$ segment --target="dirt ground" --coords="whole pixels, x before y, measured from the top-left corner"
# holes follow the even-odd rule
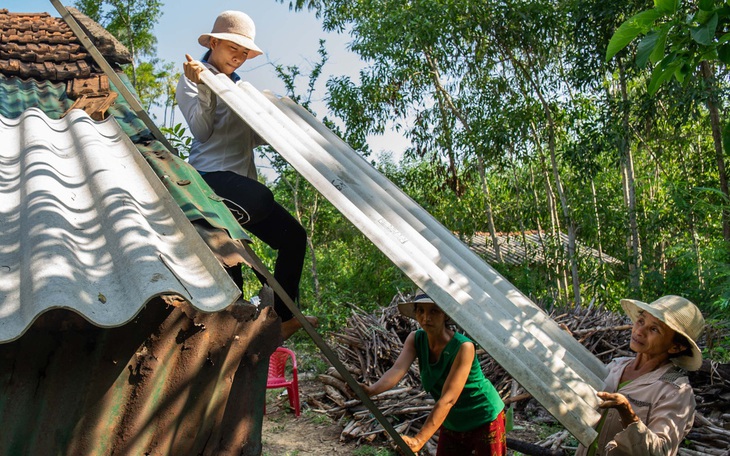
[[[359,448],[353,443],[341,443],[339,439],[342,427],[330,419],[327,415],[313,411],[303,404],[301,416],[297,419],[289,406],[288,397],[279,395],[283,390],[268,390],[267,395],[267,405],[262,432],[263,456],[337,455],[374,456],[388,455],[377,447]],[[300,401],[304,403],[309,393],[314,392],[321,388],[321,384],[316,380],[299,379]]]
[[[341,426],[325,415],[303,406],[301,416],[297,419],[289,406],[288,397],[279,395],[283,390],[268,390],[267,395],[267,405],[262,434],[263,456],[343,455],[364,456],[383,456],[396,455],[394,451],[387,450],[385,444],[378,446],[356,445],[352,442],[344,443],[340,442]],[[528,442],[536,442],[539,438],[538,434],[543,432],[537,426],[533,427],[523,422],[516,422],[517,428],[509,433],[509,437]],[[307,395],[319,391],[322,385],[315,379],[300,379],[300,400],[306,402]]]

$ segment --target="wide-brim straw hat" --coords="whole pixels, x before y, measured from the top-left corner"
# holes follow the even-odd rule
[[[410,299],[402,302],[398,302],[397,306],[400,313],[405,316],[416,320],[415,311],[415,303],[426,303],[437,304],[425,293],[419,289]],[[448,324],[453,322],[449,316],[444,313],[446,316],[445,322]]]
[[[702,354],[696,342],[704,330],[705,321],[699,309],[690,301],[680,296],[671,295],[660,298],[649,304],[638,300],[626,299],[621,299],[621,306],[634,323],[642,311],[646,312],[664,323],[676,332],[684,336],[690,345],[691,355],[670,358],[672,362],[680,368],[690,371],[698,370],[702,364]]]
[[[200,35],[198,42],[206,48],[210,48],[210,39],[215,38],[230,41],[238,45],[250,49],[246,59],[253,58],[264,53],[254,42],[256,32],[253,20],[245,13],[238,11],[223,11],[216,19],[213,28],[211,32]]]

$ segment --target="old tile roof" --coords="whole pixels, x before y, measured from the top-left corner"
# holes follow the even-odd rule
[[[49,81],[65,81],[71,79],[88,77],[101,72],[65,22],[46,13],[11,13],[6,9],[0,9],[0,70],[3,74]],[[121,64],[132,62],[129,53],[110,34],[99,33],[98,38],[91,39],[110,63]],[[72,7],[72,14],[85,24],[87,30],[92,29],[98,33],[102,28],[94,28],[91,20],[84,16]]]
[[[534,263],[546,263],[546,258],[544,254],[546,249],[554,249],[557,243],[557,248],[567,252],[568,238],[566,234],[560,233],[556,241],[551,234],[532,230],[522,233],[518,232],[508,233],[497,233],[498,240],[503,263],[507,264],[516,265]],[[466,241],[470,249],[482,256],[490,263],[499,263],[491,236],[487,233],[477,232]],[[617,265],[622,264],[620,260],[590,247],[577,243],[578,255],[591,257],[598,261],[604,263]]]

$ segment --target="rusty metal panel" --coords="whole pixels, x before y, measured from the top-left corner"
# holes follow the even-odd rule
[[[53,120],[37,109],[29,109],[20,118],[11,120],[0,116],[0,280],[0,343],[18,338],[40,314],[54,308],[71,309],[100,327],[120,326],[131,320],[150,299],[161,294],[173,293],[181,296],[201,311],[219,311],[234,302],[241,293],[132,143],[113,120],[96,123],[80,110],[72,111],[65,119]]]
[[[253,306],[238,306],[239,312],[200,313],[185,302],[154,298],[134,320],[119,328],[97,328],[69,311],[56,309],[45,314],[20,338],[0,346],[0,454],[11,456],[42,455],[84,456],[137,455],[199,455],[224,456],[261,454],[261,430],[269,356],[276,348],[280,327],[278,317],[269,306],[257,314]]]

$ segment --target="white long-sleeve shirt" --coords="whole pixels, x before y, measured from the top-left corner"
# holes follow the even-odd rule
[[[205,84],[195,84],[182,75],[177,85],[176,100],[194,138],[192,144],[188,162],[197,170],[201,172],[230,171],[255,180],[257,176],[253,148],[264,143],[260,137],[223,102],[218,102],[217,97]],[[216,74],[216,69],[206,62],[202,62]]]

